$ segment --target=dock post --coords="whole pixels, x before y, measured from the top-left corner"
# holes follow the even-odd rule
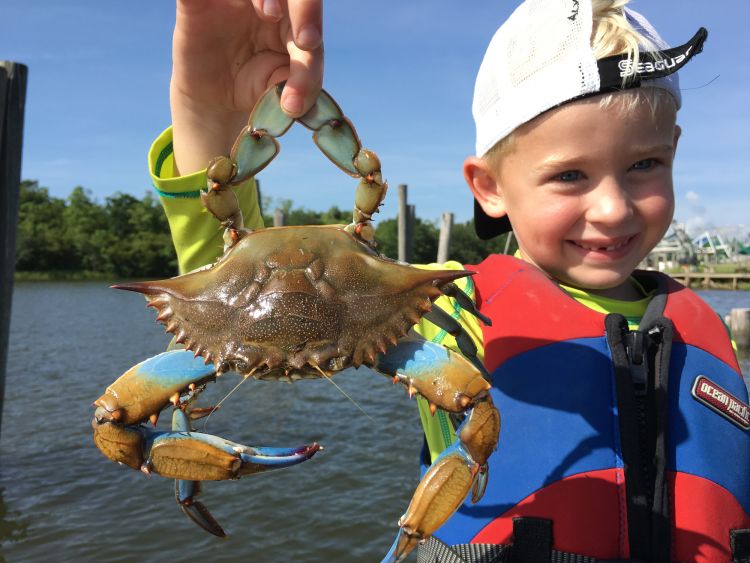
[[[407,252],[408,254],[408,245],[407,241],[408,233],[408,215],[407,192],[407,184],[399,184],[398,187],[398,245],[398,260],[404,262],[408,261]]]
[[[414,203],[407,206],[407,221],[406,252],[406,261],[411,263],[414,259],[414,242],[416,223],[416,211]]]
[[[438,263],[448,262],[451,233],[455,214],[448,212],[442,214],[442,219],[439,237],[437,260]]]
[[[728,324],[733,338],[739,350],[745,351],[750,350],[750,308],[735,308],[731,310],[730,314],[727,318]]]
[[[278,208],[274,210],[273,223],[274,227],[281,227],[285,226],[285,212],[281,209]]]
[[[23,64],[0,60],[0,244],[2,260],[0,264],[0,428],[1,430],[6,368],[8,352],[13,280],[15,268],[16,236],[18,213],[24,116],[28,68]]]

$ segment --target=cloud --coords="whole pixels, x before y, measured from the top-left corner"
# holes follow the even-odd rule
[[[694,204],[698,202],[700,199],[700,195],[696,192],[692,191],[688,191],[685,196],[688,201]]]

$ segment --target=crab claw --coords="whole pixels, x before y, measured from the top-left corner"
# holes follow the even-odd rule
[[[92,421],[94,443],[105,456],[113,461],[138,470],[143,466],[144,456],[143,449],[144,437],[141,429],[132,427],[122,426],[114,422],[100,421],[95,417]]]
[[[183,513],[202,529],[218,537],[226,537],[226,533],[207,508],[199,501],[194,499],[200,492],[200,483],[197,481],[175,480],[175,493],[176,499]]]
[[[320,448],[317,444],[295,448],[272,448],[262,447],[250,448],[209,435],[191,432],[189,415],[180,409],[174,409],[172,421],[172,429],[182,434],[189,434],[194,441],[219,449],[201,459],[196,459],[195,453],[205,454],[202,447],[197,450],[183,449],[186,444],[174,443],[177,449],[164,456],[164,434],[157,439],[151,449],[151,456],[147,464],[158,473],[169,470],[164,467],[182,466],[182,470],[196,466],[204,468],[190,471],[196,471],[192,479],[176,479],[175,484],[176,499],[182,510],[194,523],[206,531],[219,537],[225,537],[226,533],[204,504],[194,499],[200,492],[199,474],[215,476],[215,462],[223,466],[222,461],[227,453],[236,461],[230,462],[233,472],[229,478],[295,465],[312,457]],[[174,439],[175,432],[171,432],[167,439]]]
[[[291,448],[252,447],[236,443],[217,436],[192,431],[189,421],[204,416],[214,409],[200,409],[189,406],[206,383],[216,377],[215,369],[206,365],[187,350],[175,350],[160,354],[134,366],[114,382],[96,402],[95,418],[92,422],[95,446],[109,459],[148,474],[153,473],[176,480],[176,497],[183,511],[202,528],[215,535],[223,537],[225,532],[203,504],[195,500],[200,490],[199,481],[236,479],[242,476],[295,465],[311,458],[320,448],[317,443]],[[150,419],[154,424],[159,414],[169,404],[174,405],[171,431],[158,431],[144,424]]]
[[[379,356],[375,369],[402,382],[411,394],[415,392],[426,398],[429,402],[446,411],[456,413],[464,412],[480,399],[488,394],[490,385],[483,377],[481,372],[463,356],[415,335],[411,335],[402,340]]]
[[[149,470],[162,476],[178,479],[199,481],[236,479],[242,476],[287,467],[310,459],[321,447],[316,443],[293,448],[255,447],[242,445],[214,435],[190,431],[187,414],[180,409],[175,409],[173,416],[173,428],[178,429],[170,432],[159,432],[151,431],[151,436],[147,438],[149,453],[145,463]]]
[[[105,393],[93,403],[97,407],[95,417],[99,422],[108,421],[124,425],[138,424],[161,412],[168,405],[179,401],[181,395],[194,392],[197,387],[215,379],[216,373],[214,365],[205,365],[203,361],[187,350],[172,350],[150,358],[132,367],[106,389]]]
[[[411,394],[418,393],[430,403],[431,409],[437,407],[453,413],[467,412],[467,416],[456,431],[457,441],[441,453],[422,478],[413,496],[406,513],[399,521],[399,533],[383,562],[394,563],[403,561],[413,549],[443,525],[465,500],[471,490],[472,502],[477,502],[483,495],[487,479],[487,459],[496,448],[500,425],[500,416],[489,395],[490,384],[484,379],[480,370],[464,357],[417,336],[409,336],[378,358],[377,369],[403,383]]]

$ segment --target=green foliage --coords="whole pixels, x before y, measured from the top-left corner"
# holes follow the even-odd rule
[[[414,227],[411,263],[430,263],[436,261],[438,245],[439,230],[432,223],[416,218]],[[378,251],[387,256],[394,259],[398,259],[398,219],[388,219],[376,222],[376,237]]]
[[[478,238],[474,230],[473,220],[462,224],[455,224],[452,228],[449,255],[450,258],[464,264],[478,264],[490,254],[501,254],[505,252],[506,248],[506,243],[508,235],[502,235],[488,241],[484,241]],[[514,237],[508,247],[508,253],[513,254],[518,247]]]
[[[79,186],[74,188],[67,200],[51,197],[48,190],[34,181],[24,181],[21,185],[20,196],[16,270],[28,272],[56,272],[61,275],[81,271],[96,272],[120,278],[170,276],[176,272],[176,259],[166,219],[157,199],[149,193],[141,200],[131,195],[119,193],[107,198],[103,206],[95,201],[90,191]]]
[[[463,264],[478,264],[491,253],[504,253],[507,234],[488,241],[481,241],[474,232],[473,220],[462,224],[454,224],[452,229],[449,250],[449,259],[458,261]],[[416,219],[411,263],[431,263],[437,260],[439,229],[432,223]],[[376,230],[376,238],[378,245],[378,250],[383,254],[394,259],[398,257],[398,223],[396,219],[389,219],[378,222]],[[513,239],[507,251],[511,254],[518,248]]]
[[[66,205],[64,200],[58,198],[50,197],[47,189],[39,186],[36,182],[25,181],[21,183],[19,197],[19,217],[17,235],[17,269],[42,271],[71,268],[76,269],[80,267],[78,258],[65,236],[64,213]]]
[[[65,277],[81,272],[93,272],[119,278],[136,277],[164,277],[174,275],[177,269],[176,260],[167,222],[158,200],[149,192],[141,200],[129,194],[117,193],[108,197],[102,205],[94,199],[90,191],[77,186],[67,199],[51,197],[48,190],[34,181],[25,181],[21,183],[16,270],[29,273],[46,272]],[[472,222],[453,225],[449,257],[465,264],[479,263],[490,253],[502,253],[505,249],[505,235],[490,241],[481,241],[475,236]],[[272,213],[264,218],[266,225],[273,225],[273,208],[284,211],[286,225],[326,224],[349,224],[353,212],[333,206],[324,213],[294,206],[291,200],[272,201],[264,198],[264,209]],[[436,262],[439,232],[433,222],[415,219],[411,263]],[[396,219],[375,221],[378,250],[385,255],[394,258],[398,258],[398,228]],[[515,250],[515,244],[510,244],[509,253]]]
[[[263,209],[267,214],[263,216],[265,226],[273,226],[274,222],[274,210],[279,209],[284,213],[284,224],[289,226],[310,225],[335,224],[349,224],[352,219],[352,211],[345,211],[335,206],[324,212],[319,212],[303,208],[294,208],[292,200],[288,199],[281,199],[276,201],[274,206],[272,198],[264,198]]]

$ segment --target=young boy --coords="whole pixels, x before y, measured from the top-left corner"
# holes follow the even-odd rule
[[[718,316],[694,294],[662,275],[634,270],[667,231],[674,208],[671,168],[680,131],[675,118],[681,102],[675,71],[703,48],[704,29],[682,47],[668,50],[646,20],[618,0],[526,0],[499,29],[489,46],[477,78],[473,109],[477,131],[477,155],[466,159],[463,172],[475,199],[477,233],[486,239],[513,228],[519,244],[518,257],[494,256],[467,268],[478,273],[464,285],[493,326],[481,326],[453,300],[442,298],[435,302],[459,320],[480,346],[480,356],[492,377],[492,398],[504,418],[498,449],[490,459],[487,491],[477,504],[466,503],[420,548],[419,561],[726,561],[750,558],[750,417],[745,386],[728,336]],[[210,261],[220,249],[220,234],[209,244],[186,223],[198,221],[198,203],[168,195],[201,187],[202,172],[172,180],[168,131],[152,148],[151,164],[156,186],[163,193],[183,271]],[[430,461],[455,439],[453,423],[442,411],[434,416],[420,403]],[[181,172],[194,172],[195,165],[184,165],[179,147],[201,146],[178,121],[181,110],[173,81],[174,150]],[[250,226],[260,224],[253,189],[244,185],[237,191]],[[418,327],[425,337],[454,346],[453,338],[424,321]],[[175,45],[175,78],[184,62],[178,48],[181,22],[179,16]],[[224,154],[234,137],[228,133],[226,145],[213,153]]]

